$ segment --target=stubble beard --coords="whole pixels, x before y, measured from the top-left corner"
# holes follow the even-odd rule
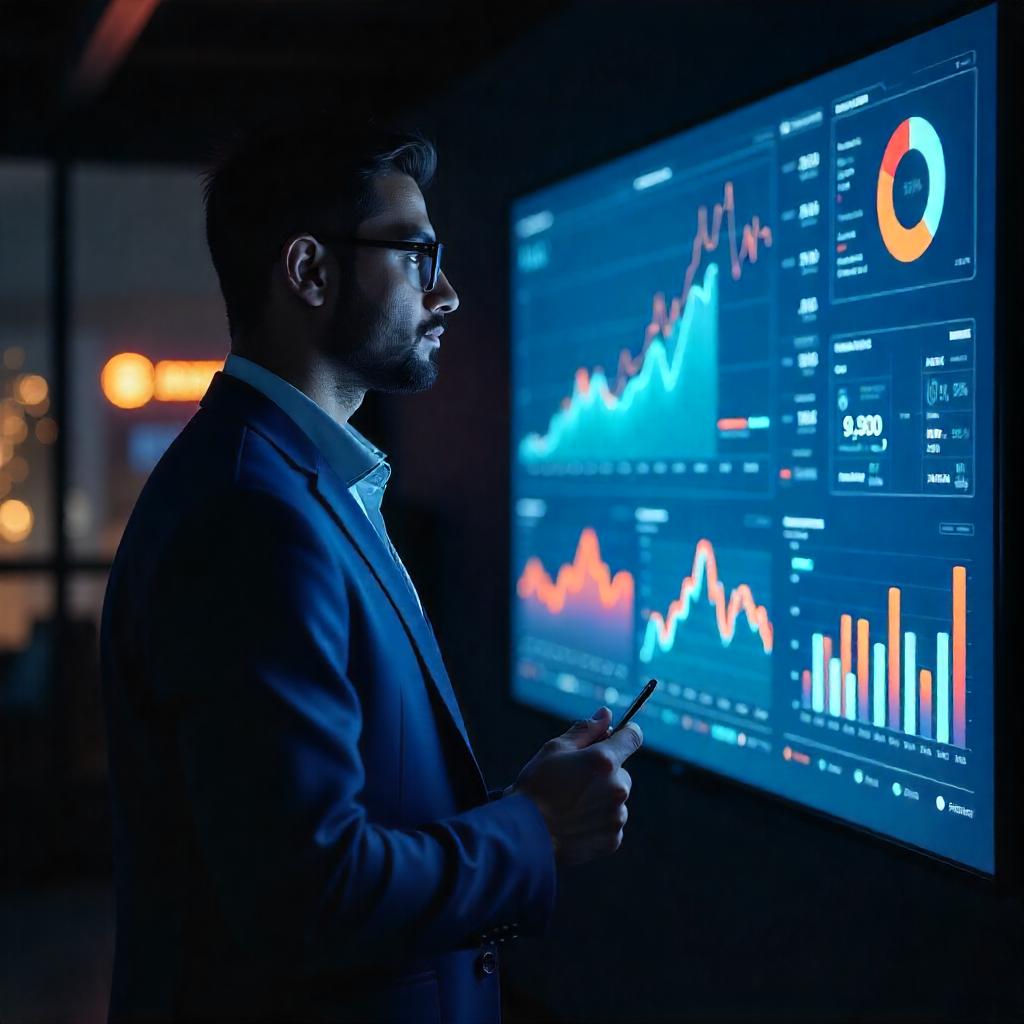
[[[408,328],[399,328],[384,307],[367,301],[361,294],[351,292],[339,301],[329,333],[329,356],[356,375],[365,389],[391,393],[416,393],[430,388],[436,380],[438,373],[435,347],[425,359],[417,351],[420,336],[412,340]]]

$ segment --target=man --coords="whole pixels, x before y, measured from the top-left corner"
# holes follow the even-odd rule
[[[643,742],[638,727],[608,737],[608,708],[544,745],[508,789],[487,791],[429,621],[385,529],[380,506],[389,468],[382,454],[348,424],[369,389],[416,392],[434,382],[442,329],[458,305],[422,197],[436,164],[432,146],[421,138],[364,127],[354,132],[322,124],[258,134],[222,159],[206,180],[207,238],[227,306],[232,352],[193,417],[152,473],[137,503],[115,558],[104,603],[101,644],[114,805],[117,934],[110,1019],[488,1021],[501,1019],[497,956],[502,941],[543,931],[554,901],[556,865],[584,862],[620,846],[631,780],[621,763]]]

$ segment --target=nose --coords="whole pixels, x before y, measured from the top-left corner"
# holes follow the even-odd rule
[[[452,313],[458,308],[459,304],[458,296],[448,280],[443,270],[439,275],[434,288],[424,296],[424,303],[427,309],[433,312]]]

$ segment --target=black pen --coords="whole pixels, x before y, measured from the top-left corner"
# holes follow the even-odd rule
[[[638,712],[643,705],[653,693],[657,685],[657,680],[652,677],[647,683],[642,690],[634,700],[620,721],[610,730],[609,736],[613,735],[622,729]]]

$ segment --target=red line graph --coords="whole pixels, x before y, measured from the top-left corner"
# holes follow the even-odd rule
[[[723,222],[726,228],[731,274],[734,280],[740,280],[744,263],[757,263],[760,245],[771,247],[773,239],[771,228],[761,223],[760,216],[756,214],[737,231],[733,182],[725,181],[723,191],[723,200],[713,205],[710,220],[707,206],[702,204],[697,209],[697,223],[692,242],[690,261],[686,269],[681,293],[667,305],[665,294],[660,292],[653,297],[651,318],[645,330],[645,339],[640,352],[634,357],[627,347],[620,352],[616,379],[610,393],[616,397],[620,395],[629,379],[639,373],[650,345],[657,336],[667,337],[682,315],[689,292],[700,266],[703,253],[716,251],[721,243]],[[576,374],[577,382],[589,383],[589,373],[581,368]]]
[[[745,583],[738,584],[726,598],[724,584],[719,580],[716,556],[712,542],[702,538],[696,546],[691,574],[683,580],[678,598],[671,602],[664,617],[658,612],[650,612],[649,626],[657,629],[660,644],[663,651],[673,644],[678,620],[686,620],[703,584],[708,602],[715,607],[718,632],[724,642],[730,642],[735,634],[737,620],[741,614],[745,615],[751,627],[756,629],[760,637],[765,653],[770,653],[773,645],[773,627],[765,607],[758,604],[749,586]]]

